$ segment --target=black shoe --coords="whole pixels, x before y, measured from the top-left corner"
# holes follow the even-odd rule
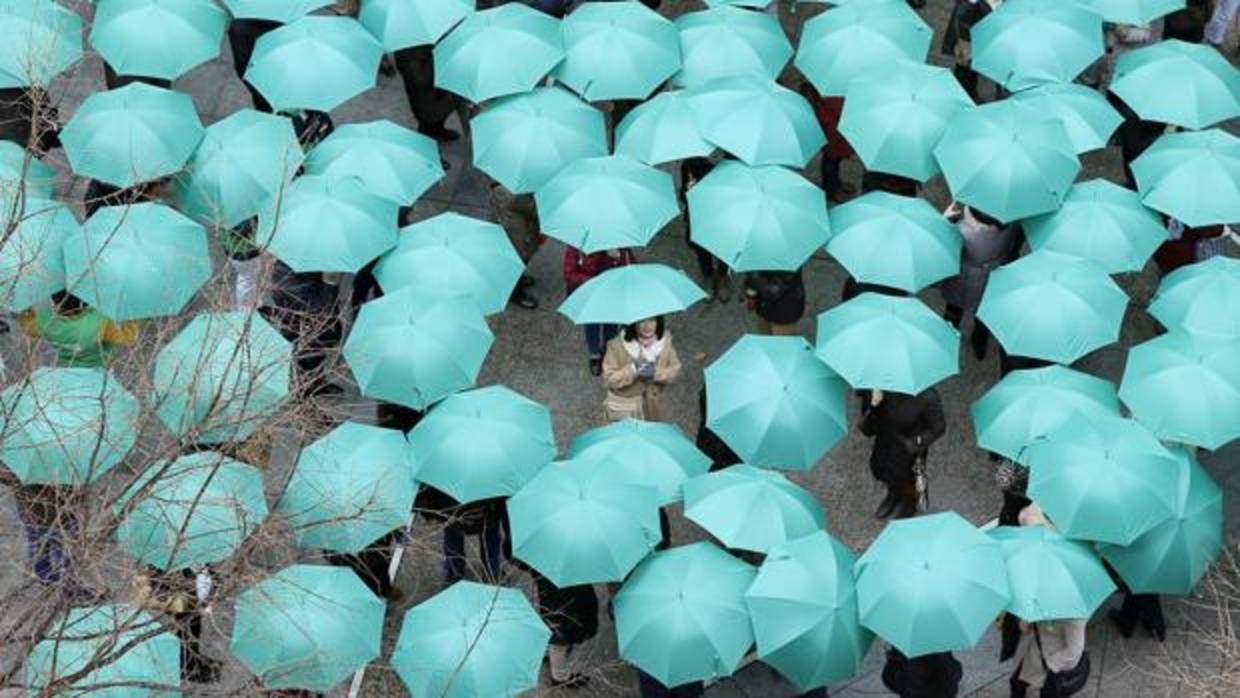
[[[602,358],[598,357],[591,357],[589,360],[589,370],[591,374],[596,377],[601,376],[602,368]]]
[[[590,681],[590,677],[577,672],[573,672],[565,680],[558,680],[553,677],[550,678],[550,683],[552,687],[560,687],[572,689],[576,689],[586,686]]]
[[[457,131],[447,128],[442,125],[435,125],[437,126],[419,127],[418,131],[423,134],[439,142],[451,142],[459,139],[460,135]]]
[[[1112,609],[1107,613],[1108,617],[1119,633],[1125,638],[1131,638],[1134,630],[1135,622],[1129,621],[1117,609]]]
[[[889,493],[880,504],[875,513],[875,517],[879,519],[885,519],[889,517],[894,510],[898,502],[897,498],[893,495]]]

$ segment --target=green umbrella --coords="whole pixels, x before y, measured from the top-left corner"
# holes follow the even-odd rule
[[[909,657],[947,651],[972,649],[1010,600],[1010,589],[1001,546],[953,511],[890,522],[855,564],[856,587],[861,623]]]
[[[1204,131],[1166,134],[1159,138],[1132,163],[1132,168],[1143,203],[1192,227],[1227,224],[1240,220],[1240,139],[1218,128]]]
[[[551,633],[519,590],[461,581],[406,612],[391,663],[405,685],[413,695],[447,698],[500,697],[514,696],[537,686],[539,670]]]
[[[908,4],[892,2],[853,2],[833,8],[805,23],[795,62],[796,67],[811,81],[820,94],[831,96],[844,96],[853,78],[869,69],[905,60],[920,63],[926,60],[934,32]]]
[[[736,161],[723,161],[687,193],[691,238],[737,271],[766,270],[794,270],[800,268],[830,237],[830,222],[823,191],[798,173],[777,166],[749,167]]]
[[[816,354],[855,389],[877,389],[912,394],[917,394],[959,371],[959,333],[916,298],[864,293],[819,315]]]
[[[692,157],[705,157],[715,150],[714,146],[704,140],[689,104],[691,92],[687,90],[672,90],[659,93],[631,110],[615,129],[615,152],[654,165]]]
[[[1023,463],[1026,447],[1075,419],[1092,419],[1108,415],[1119,416],[1119,405],[1115,386],[1107,380],[1057,365],[1042,368],[1017,370],[1005,376],[971,406],[970,411],[979,447]]]
[[[732,6],[753,8],[754,9],[763,9],[770,5],[773,0],[705,0],[706,7]]]
[[[54,170],[21,145],[9,140],[0,140],[0,207],[0,211],[7,215],[12,209],[11,200],[20,192],[28,197],[44,199],[53,199],[57,175]]]
[[[321,175],[309,175],[296,178],[282,195],[266,202],[259,214],[256,240],[296,272],[314,271],[354,273],[397,244],[398,204],[372,192],[361,179],[352,176],[336,179]]]
[[[62,252],[65,240],[76,233],[80,227],[70,208],[54,200],[27,198],[24,203],[24,209],[12,224],[7,219],[7,210],[0,209],[0,230],[10,231],[0,244],[0,307],[9,312],[23,311],[66,287],[66,279]]]
[[[1097,262],[1109,273],[1136,272],[1141,270],[1157,248],[1167,239],[1167,229],[1158,215],[1143,206],[1138,195],[1131,190],[1102,179],[1075,184],[1069,191],[1060,210],[1022,221],[1023,229],[1032,249],[1045,249],[1077,256]]]
[[[264,688],[328,692],[379,656],[386,605],[347,567],[298,564],[288,567],[242,592],[237,598],[230,648],[233,655],[260,679]]]
[[[779,75],[793,54],[793,48],[775,16],[727,6],[681,14],[675,21],[678,30],[683,67],[672,79],[674,84],[683,87],[696,87],[719,78],[748,75],[772,79]]]
[[[510,3],[471,14],[444,37],[434,48],[434,85],[462,96],[476,104],[498,97],[526,92],[535,88],[565,56],[559,21],[522,3]]]
[[[336,129],[308,154],[305,164],[305,173],[324,176],[332,180],[356,176],[370,192],[399,204],[411,204],[427,190],[444,176],[437,144],[428,137],[386,120],[365,123],[347,124]]]
[[[39,367],[28,378],[9,385],[0,395],[0,460],[26,485],[76,485],[90,483],[120,462],[136,442],[140,405],[123,385],[103,369]]]
[[[1240,338],[1240,314],[1235,313],[1235,299],[1240,298],[1240,261],[1220,255],[1179,268],[1164,277],[1147,311],[1167,328],[1181,328],[1191,333],[1226,338]]]
[[[707,390],[706,425],[722,439],[746,462],[757,466],[808,470],[847,433],[847,419],[844,401],[845,383],[814,355],[808,343],[802,337],[772,337],[744,335],[704,371]]]
[[[523,94],[498,100],[471,120],[474,165],[514,193],[530,193],[541,187],[566,165],[577,159],[607,155],[606,124],[604,114],[560,87],[543,87]]]
[[[70,608],[45,631],[26,659],[24,669],[28,695],[92,695],[101,698],[179,698],[181,685],[180,642],[173,633],[162,631],[162,626],[146,612],[127,605],[110,604],[83,608]],[[71,684],[61,683],[62,679],[76,675],[84,670],[88,671]]]
[[[279,111],[306,109],[329,111],[374,86],[383,50],[379,42],[354,19],[345,17],[305,16],[264,34],[258,39],[243,78]]]
[[[684,272],[661,264],[634,264],[610,269],[580,286],[560,305],[559,311],[577,324],[600,323],[627,324],[669,313],[682,311],[705,297],[705,293],[692,282]]]
[[[255,216],[266,202],[281,195],[301,165],[304,155],[289,118],[243,108],[209,126],[187,165],[184,175],[173,178],[172,197],[182,211],[196,220],[215,227],[232,228]]]
[[[972,33],[972,68],[1006,88],[1015,91],[1047,83],[1068,83],[1104,54],[1102,20],[1093,10],[1078,3],[1059,0],[1008,0],[974,27]]]
[[[555,458],[556,450],[551,415],[547,408],[503,386],[490,386],[449,396],[436,406],[407,436],[417,481],[436,488],[462,503],[514,494]]]
[[[826,246],[827,252],[837,259],[857,281],[901,289],[913,293],[959,272],[962,241],[959,231],[924,199],[875,191],[836,207],[830,213],[832,235]]]
[[[505,504],[511,526],[511,544],[514,556],[533,567],[558,587],[620,581],[660,543],[659,498],[656,488],[627,481],[624,473],[595,460],[583,459],[554,463],[542,470]]]
[[[137,82],[120,88],[89,94],[61,131],[61,139],[73,173],[119,187],[126,187],[170,175],[182,169],[205,134],[189,95]]]
[[[951,72],[944,68],[901,60],[894,64],[868,69],[864,79],[854,79],[849,83],[838,129],[868,170],[904,176],[923,182],[938,173],[939,167],[932,153],[953,117],[964,108],[974,106],[972,101]]]
[[[1060,531],[1071,538],[1127,545],[1174,514],[1177,472],[1175,459],[1143,425],[1115,416],[1099,416],[1089,419],[1068,420],[1061,428],[1028,447],[1030,470],[1028,496],[1042,508]]]
[[[463,19],[475,11],[476,0],[365,0],[361,5],[358,18],[362,25],[376,37],[387,51],[395,51],[414,46],[434,44]]]
[[[803,168],[825,144],[826,139],[812,108],[802,95],[765,78],[750,76],[720,78],[694,89],[689,99],[689,106],[696,119],[704,140],[726,150],[750,166],[785,165]]]
[[[415,288],[405,288],[362,305],[344,346],[343,354],[363,395],[420,410],[426,409],[430,404],[459,390],[472,386],[493,341],[493,336],[476,304],[464,296],[429,297]]]
[[[120,321],[178,315],[211,277],[212,269],[206,231],[201,225],[168,207],[158,203],[138,203],[124,206],[107,206],[100,208],[77,230],[66,236],[64,243],[64,259],[67,287],[74,295],[97,309],[110,319]]]
[[[568,457],[576,460],[604,462],[619,469],[631,484],[648,485],[658,489],[659,505],[666,505],[682,499],[682,485],[687,479],[707,473],[711,465],[711,459],[703,453],[673,424],[626,419],[605,426],[592,429],[581,434],[573,440],[568,451]]]
[[[578,160],[570,163],[537,191],[536,196],[540,227],[544,233],[588,253],[617,248],[644,246],[668,223],[680,213],[672,175],[624,156],[607,156]]]
[[[172,80],[181,76],[193,68],[218,56],[222,39],[229,20],[227,12],[212,0],[97,0],[90,35],[90,44],[116,73],[122,75],[143,76]]]
[[[293,529],[299,547],[356,554],[382,536],[406,524],[411,515],[416,487],[413,478],[413,463],[403,434],[398,431],[349,421],[343,423],[301,451],[277,507]]]
[[[641,3],[594,2],[581,5],[566,17],[562,24],[566,57],[554,72],[555,78],[589,101],[620,99],[644,99],[681,68],[680,40],[676,25]]]
[[[468,295],[486,315],[502,312],[524,269],[524,264],[502,228],[496,224],[471,218],[452,212],[447,212],[401,229],[397,246],[383,255],[374,269],[375,278],[386,293],[410,286],[430,291],[434,290]]]
[[[1069,539],[1045,526],[1010,527],[1001,526],[989,531],[989,536],[999,542],[1002,549],[1011,591],[1011,599],[1006,610],[1027,622],[1067,619],[1088,619],[1116,588],[1096,552],[1087,544]]]
[[[1078,154],[1107,147],[1110,137],[1125,119],[1097,89],[1074,83],[1068,84],[1050,83],[1017,92],[1009,98],[1016,107],[1029,109],[1029,119],[1034,120],[1050,117],[1062,120],[1074,151]]]
[[[248,438],[263,420],[274,414],[287,394],[292,358],[292,346],[259,315],[241,312],[199,314],[156,355],[152,379],[156,415],[175,434],[193,433],[193,441],[199,443],[237,442]]]
[[[48,85],[55,76],[69,68],[82,57],[82,17],[77,12],[68,9],[53,0],[0,0],[0,33],[5,39],[0,45],[0,89]]]
[[[247,537],[261,525],[269,513],[263,491],[262,473],[255,467],[210,451],[200,451],[169,461],[154,462],[134,481],[114,508],[115,513],[125,515],[116,532],[118,544],[137,560],[170,571],[219,562],[230,557]]]
[[[1169,520],[1156,526],[1125,547],[1104,544],[1099,547],[1101,554],[1115,569],[1134,593],[1188,595],[1221,551],[1223,546],[1222,523],[1222,491],[1186,449],[1174,448],[1170,452],[1178,463],[1173,516]]]
[[[1185,0],[1084,0],[1084,6],[1100,15],[1107,22],[1140,26],[1145,26],[1165,15],[1185,7]]]
[[[223,4],[227,7],[234,18],[241,19],[259,19],[285,23],[291,22],[319,8],[332,4],[334,0],[223,0]]]
[[[1128,300],[1122,289],[1107,275],[1106,270],[1094,262],[1077,257],[1040,249],[992,271],[976,314],[1009,354],[1068,364],[1099,348],[1117,341]]]
[[[653,554],[638,566],[614,598],[615,623],[621,657],[670,688],[690,682],[732,675],[754,642],[754,633],[743,596],[757,574],[754,569],[710,543],[699,542]]]
[[[1143,120],[1172,124],[1193,129],[1205,128],[1240,115],[1240,72],[1213,46],[1170,39],[1124,53],[1116,63],[1114,77],[1109,87],[1110,91],[1120,98]]]
[[[783,474],[742,464],[738,464],[719,471],[694,478],[684,484],[684,514],[729,548],[766,553],[771,547],[825,529],[825,512],[811,493],[791,482]]]

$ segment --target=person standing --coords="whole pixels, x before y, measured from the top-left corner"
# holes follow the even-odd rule
[[[662,393],[666,386],[678,378],[682,367],[673,344],[671,332],[666,330],[663,316],[641,320],[626,327],[622,335],[608,342],[601,372],[608,392],[604,404],[606,422],[614,422],[629,418],[650,421],[669,421],[670,411]]]
[[[543,238],[540,228],[535,200],[531,194],[515,194],[498,182],[492,182],[489,192],[489,201],[494,220],[503,227],[510,241],[527,268],[530,261],[541,245]],[[538,308],[538,302],[528,291],[534,284],[534,279],[526,274],[522,274],[508,302],[528,310],[532,310]]]
[[[466,536],[476,537],[479,547],[484,581],[491,583],[499,581],[502,570],[501,554],[504,546],[503,529],[506,516],[504,501],[498,498],[489,499],[463,504],[437,488],[423,483],[415,500],[415,513],[430,521],[443,524],[442,545],[444,556],[445,583],[450,585],[464,578],[467,566],[466,557]]]
[[[678,192],[681,209],[685,214],[685,222],[686,241],[696,258],[702,275],[703,285],[708,291],[707,302],[715,300],[726,302],[730,299],[731,287],[728,267],[715,255],[694,241],[691,232],[691,220],[688,214],[687,192],[711,172],[714,166],[709,159],[702,157],[691,157],[682,161],[680,169],[681,180]]]
[[[133,346],[137,340],[141,325],[139,321],[113,322],[68,292],[60,291],[53,295],[51,308],[46,310],[27,309],[19,317],[19,322],[28,336],[44,338],[55,348],[59,367],[84,368],[104,367],[121,347]]]
[[[795,336],[800,334],[799,322],[803,316],[806,308],[806,295],[801,269],[793,271],[759,271],[746,273],[744,284],[744,296],[747,308],[757,315],[759,332],[766,335],[783,336]]]
[[[991,270],[1012,260],[1022,239],[1017,225],[1002,225],[998,220],[980,211],[967,206],[959,207],[953,204],[946,213],[948,220],[956,224],[963,240],[960,270],[958,274],[939,283],[939,289],[946,303],[945,318],[955,327],[959,328],[966,313],[974,314],[980,304]],[[974,315],[970,341],[974,355],[979,361],[985,358],[990,340],[990,333],[983,322]]]
[[[214,683],[219,677],[220,661],[207,656],[202,647],[203,613],[209,611],[214,582],[207,568],[162,571],[147,564],[143,572],[137,575],[132,582],[133,603],[136,607],[167,614],[171,621],[173,632],[180,641],[181,673],[189,683]]]
[[[707,405],[706,388],[704,384],[699,393],[698,399],[699,407],[699,419],[695,442],[696,447],[713,461],[708,472],[714,472],[742,462],[741,458],[713,431],[707,425]]]
[[[599,604],[594,587],[590,584],[561,587],[557,586],[533,569],[527,567],[535,583],[539,615],[552,632],[547,654],[552,687],[581,688],[589,683],[589,676],[569,668],[568,657],[574,647],[587,641],[597,635]]]
[[[941,652],[909,658],[894,647],[889,647],[886,654],[886,661],[881,673],[881,680],[886,688],[901,698],[953,698],[958,695],[959,685],[963,672],[961,663],[949,652]]]
[[[395,66],[401,77],[411,111],[416,119],[419,132],[439,142],[451,142],[459,139],[459,133],[445,126],[446,120],[460,104],[460,98],[452,93],[435,86],[433,46],[425,45],[399,49],[393,55]]]
[[[585,283],[608,270],[632,264],[636,261],[633,252],[629,249],[613,249],[587,254],[570,245],[566,245],[563,261],[563,272],[566,288],[566,295],[570,295]],[[590,373],[595,376],[601,376],[603,357],[608,342],[615,337],[619,329],[618,325],[612,324],[586,323],[583,327],[588,355]]]
[[[875,513],[878,518],[886,518],[894,512],[898,518],[912,517],[917,513],[919,495],[915,469],[920,461],[923,468],[929,447],[945,433],[946,427],[941,399],[935,388],[930,388],[917,395],[877,390],[872,391],[870,397],[871,408],[859,426],[863,434],[875,438],[870,460],[871,474],[886,486],[887,494]]]

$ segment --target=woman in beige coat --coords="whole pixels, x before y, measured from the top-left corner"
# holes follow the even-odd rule
[[[677,379],[681,370],[681,364],[673,346],[671,333],[665,330],[663,317],[644,319],[626,327],[623,333],[608,343],[602,369],[603,380],[608,392],[604,404],[604,412],[607,422],[613,422],[628,418],[650,421],[668,421],[670,414],[662,393],[665,386]]]

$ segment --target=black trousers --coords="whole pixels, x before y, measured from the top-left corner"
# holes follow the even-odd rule
[[[456,95],[436,87],[434,83],[434,69],[432,48],[428,46],[418,46],[398,50],[392,56],[405,88],[411,110],[418,123],[418,128],[424,131],[442,128],[446,120],[459,104],[459,99]]]
[[[236,74],[250,93],[255,110],[273,113],[273,107],[257,90],[244,80],[244,75],[249,63],[257,41],[266,33],[281,26],[280,23],[268,20],[250,19],[233,19],[229,26],[228,37],[233,56],[233,62]]]

